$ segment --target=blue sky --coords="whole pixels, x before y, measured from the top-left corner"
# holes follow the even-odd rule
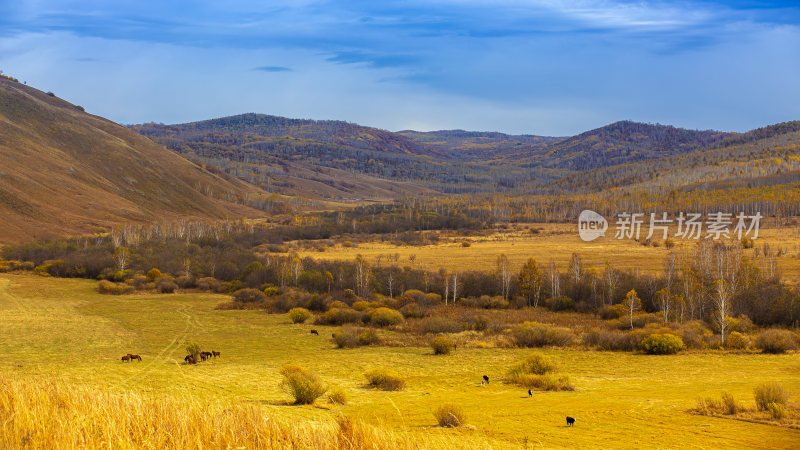
[[[623,119],[670,124],[690,128],[742,131],[781,121],[800,119],[800,1],[739,1],[489,0],[371,1],[103,1],[89,0],[30,1],[0,1],[0,70],[120,123],[160,122],[177,123],[250,112],[319,119],[339,119],[392,130],[470,129],[545,135],[570,135]]]

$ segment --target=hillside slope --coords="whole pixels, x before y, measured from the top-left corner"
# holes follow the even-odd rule
[[[240,180],[212,174],[182,157],[123,127],[105,119],[85,113],[83,109],[51,95],[6,79],[0,79],[0,218],[0,244],[58,235],[101,231],[116,223],[187,219],[210,219],[236,216],[255,217],[264,214],[239,204],[246,193],[258,194],[258,189]]]

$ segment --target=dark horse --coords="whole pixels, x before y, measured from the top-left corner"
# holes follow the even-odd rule
[[[136,360],[138,360],[140,362],[142,361],[142,357],[140,355],[132,354],[128,356],[130,356],[131,361]]]
[[[123,362],[129,362],[130,360],[130,355],[126,355],[121,358],[122,363]]]
[[[194,364],[195,362],[195,360],[193,356],[191,355],[187,355],[184,359],[185,362],[190,364]]]
[[[319,335],[319,334],[318,330],[314,329],[311,329],[310,334],[315,335]]]
[[[200,354],[201,361],[206,361],[207,357],[206,353],[204,352]]]
[[[215,357],[221,357],[221,353],[217,351],[213,351],[212,349],[212,353],[213,357],[217,358]]]

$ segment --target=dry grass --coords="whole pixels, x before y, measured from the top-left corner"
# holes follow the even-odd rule
[[[204,404],[191,397],[153,397],[135,393],[116,394],[57,382],[25,381],[0,378],[0,417],[4,418],[0,431],[0,448],[67,449],[110,448],[172,449],[229,448],[358,449],[384,449],[463,446],[453,439],[411,436],[407,433],[372,427],[345,417],[320,423],[299,423],[285,420],[257,405],[228,402]]]

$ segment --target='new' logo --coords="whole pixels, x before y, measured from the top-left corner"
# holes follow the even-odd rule
[[[591,210],[584,210],[579,214],[578,227],[579,235],[583,241],[592,241],[605,235],[605,232],[608,228],[608,223],[604,217],[598,213]]]

